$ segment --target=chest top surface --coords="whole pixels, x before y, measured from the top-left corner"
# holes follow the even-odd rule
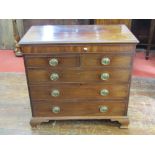
[[[20,41],[19,43],[20,45],[37,44],[52,44],[81,43],[130,43],[138,43],[138,41],[136,38],[125,25],[48,25],[44,26],[32,26],[23,37]]]

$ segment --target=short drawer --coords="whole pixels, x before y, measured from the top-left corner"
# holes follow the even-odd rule
[[[66,55],[58,54],[53,54],[51,55],[34,56],[25,56],[26,67],[27,66],[29,68],[36,68],[38,67],[49,68],[47,67],[51,68],[68,67],[78,67],[80,64],[80,58],[78,54],[71,54],[67,55],[66,53]]]
[[[96,84],[60,84],[62,85],[55,84],[43,86],[37,85],[30,85],[30,89],[31,97],[32,100],[47,100],[45,99],[54,100],[60,100],[65,99],[63,100],[72,99],[126,99],[128,95],[128,84],[112,84],[114,85],[108,84],[98,84],[94,83]]]
[[[130,71],[127,69],[116,69],[108,68],[110,69],[105,68],[103,69],[90,70],[78,69],[73,69],[75,70],[69,69],[53,69],[49,70],[37,69],[28,69],[27,74],[29,79],[29,83],[31,84],[44,83],[61,83],[65,82],[69,83],[74,82],[94,82],[107,83],[126,82],[126,84],[129,80],[130,76]]]
[[[87,102],[89,101],[81,102],[52,102],[42,101],[40,102],[33,102],[33,115],[37,117],[50,117],[54,116],[58,117],[65,116],[121,116],[125,115],[126,107],[126,103],[124,102],[117,102],[119,101],[113,102],[109,101],[91,102],[93,101]]]
[[[127,68],[131,67],[132,59],[132,55],[130,54],[116,54],[112,53],[114,54],[105,53],[102,53],[98,54],[83,54],[81,57],[82,66],[89,67],[104,67],[108,66],[115,67],[122,67]]]

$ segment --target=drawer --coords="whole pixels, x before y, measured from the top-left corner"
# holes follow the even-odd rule
[[[87,102],[89,101],[81,102],[59,102],[49,102],[44,101],[40,102],[33,102],[33,115],[38,117],[42,117],[63,116],[121,116],[125,115],[126,107],[126,103],[124,102],[117,102],[119,101],[113,102],[107,101],[93,102],[94,101]]]
[[[81,82],[79,83],[86,82],[94,82],[109,83],[124,82],[128,82],[130,77],[130,73],[129,70],[125,69],[109,69],[105,68],[103,69],[91,70],[77,69],[71,70],[73,69],[53,69],[49,70],[37,69],[28,69],[27,73],[29,81],[30,84],[45,83],[56,83],[69,82],[67,83],[76,82]]]
[[[101,66],[105,67],[107,66],[116,67],[120,67],[129,68],[131,65],[132,55],[128,54],[116,54],[112,53],[114,54],[105,53],[101,53],[99,54],[83,54],[81,58],[82,66],[91,67],[97,67]]]
[[[30,85],[31,95],[31,99],[34,100],[47,100],[45,99],[51,100],[55,100],[70,99],[68,100],[75,99],[126,99],[128,95],[128,88],[129,88],[127,84],[112,84],[114,85],[108,84],[98,84],[94,83],[96,84],[59,84],[61,85],[55,84],[45,86],[35,85]]]
[[[75,52],[75,53],[80,52],[88,52],[92,53],[97,52],[116,52],[114,53],[121,52],[131,52],[135,51],[135,49],[136,45],[132,44],[100,44],[71,44],[69,45],[52,45],[54,46],[46,45],[38,45],[28,46],[24,45],[22,46],[22,50],[24,54],[39,53],[52,53]]]
[[[33,68],[42,67],[51,68],[68,67],[78,67],[80,64],[80,59],[79,54],[71,54],[67,55],[66,53],[66,55],[60,54],[53,54],[51,55],[30,56],[25,56],[26,64],[26,65],[28,68],[35,67]]]

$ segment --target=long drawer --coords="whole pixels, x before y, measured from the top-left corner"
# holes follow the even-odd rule
[[[92,53],[97,52],[115,52],[115,53],[120,52],[131,52],[131,53],[135,50],[136,44],[135,46],[128,44],[115,44],[93,45],[86,45],[88,44],[79,45],[75,44],[77,45],[54,45],[52,46],[48,45],[26,46],[22,46],[22,50],[25,54],[40,53],[45,53],[43,54],[50,53],[61,53],[72,52],[77,53],[88,52]]]
[[[41,85],[30,85],[30,89],[31,97],[32,100],[50,100],[54,99],[58,100],[69,99],[127,99],[128,93],[128,84],[112,84],[114,85],[108,84],[98,84],[94,83],[96,84],[63,84]]]
[[[65,102],[67,103],[61,102],[50,102],[43,101],[39,102],[33,102],[33,115],[39,117],[43,117],[62,116],[122,116],[125,114],[126,110],[126,104],[127,103],[118,101],[112,102],[108,101],[108,102],[103,101],[97,102],[77,102]]]
[[[129,70],[125,69],[116,69],[108,68],[110,69],[104,68],[102,69],[93,70],[85,69],[87,70],[81,69],[52,69],[48,70],[40,69],[29,69],[27,70],[27,74],[29,79],[29,83],[31,84],[44,83],[55,83],[70,82],[68,83],[75,82],[92,82],[109,83],[124,82],[128,82],[130,77],[130,73]]]

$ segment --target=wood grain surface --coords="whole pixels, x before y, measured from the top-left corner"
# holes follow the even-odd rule
[[[112,43],[114,44],[61,44],[57,45],[57,44],[50,46],[52,45],[43,45],[39,44],[33,45],[22,45],[22,50],[24,54],[35,54],[37,56],[39,54],[59,54],[59,53],[63,54],[84,53],[99,53],[101,54],[106,52],[110,53],[112,52],[116,54],[117,53],[121,52],[126,53],[130,52],[131,53],[135,51],[136,45],[137,44],[116,44]],[[85,48],[89,49],[86,51],[84,51],[84,47]]]
[[[43,69],[28,69],[28,76],[30,83],[30,84],[34,84],[58,83],[86,83],[90,82],[90,83],[94,82],[98,82],[102,84],[107,83],[115,83],[113,84],[120,82],[120,83],[122,82],[126,83],[129,82],[130,76],[130,71],[129,73],[128,69],[115,69],[107,68],[99,69],[95,68],[97,69],[51,69],[47,70]],[[107,73],[109,74],[109,78],[106,80],[102,80],[100,75],[105,73]],[[57,73],[59,77],[57,80],[51,80],[50,77],[53,74]]]
[[[101,115],[97,108],[102,105],[96,101],[98,100],[108,100],[113,100],[118,104],[109,103],[108,105],[105,103],[111,109],[105,115],[104,119],[110,119],[113,121],[119,121],[121,125],[121,128],[127,128],[129,121],[127,113],[130,83],[132,64],[133,57],[138,40],[134,36],[125,25],[111,25],[107,26],[99,25],[72,25],[60,26],[33,26],[20,41],[24,55],[24,59],[30,97],[33,117],[30,122],[32,126],[42,123],[55,118],[54,114],[49,112],[50,106],[55,106],[48,104],[34,104],[34,102],[42,101],[57,102],[61,102],[60,106],[62,109],[59,119],[64,119],[69,118],[74,119],[76,115],[76,119],[92,118],[96,118]],[[105,73],[109,75],[109,79],[107,81],[101,79],[101,73]],[[50,61],[51,58],[56,59],[57,63],[56,67],[51,66]],[[75,103],[64,104],[62,101],[74,101]],[[101,91],[106,91],[108,94],[102,94]],[[57,76],[57,79],[53,80],[53,75]],[[119,101],[125,102],[126,104],[117,103]],[[90,104],[93,100],[95,104]],[[55,108],[59,111],[59,107]],[[112,116],[120,116],[116,118]],[[86,102],[90,101],[90,103]]]
[[[87,116],[93,116],[95,119],[95,116],[122,116],[125,114],[125,110],[126,102],[110,101],[91,102],[93,101],[87,102],[89,101],[81,102],[59,102],[55,101],[51,102],[43,101],[39,101],[41,102],[33,102],[33,116],[42,117],[56,117],[66,116],[70,117],[70,119],[74,118],[74,116],[78,117]],[[103,113],[100,112],[99,109],[101,106],[105,106],[108,107],[108,111]],[[60,107],[60,112],[58,113],[54,113],[52,112],[52,108],[54,107],[56,106]],[[114,108],[117,106],[119,108]],[[65,117],[61,118],[63,119]],[[93,104],[94,106],[91,105]]]
[[[129,88],[128,84],[113,84],[115,85],[107,84],[103,84],[103,85],[95,83],[90,84],[92,85],[88,84],[54,84],[48,85],[30,85],[30,91],[32,99],[33,100],[50,100],[54,99],[58,100],[71,99],[77,99],[75,100],[82,99],[87,99],[85,100],[92,99],[127,99],[128,95]],[[51,91],[56,89],[60,91],[60,96],[56,97],[51,96]],[[102,96],[101,97],[100,92],[102,89],[106,89],[109,90],[109,94],[106,96]]]
[[[42,54],[36,55],[31,55],[25,56],[26,62],[26,66],[29,68],[52,68],[50,69],[69,67],[100,67],[104,68],[108,66],[113,67],[130,68],[131,64],[131,60],[133,55],[130,52],[125,54],[120,52],[116,54],[115,52],[111,53],[89,53],[71,54],[66,53],[60,54],[48,54],[40,55]],[[56,58],[58,61],[58,65],[54,66],[54,67],[49,65],[49,62],[51,58]],[[106,66],[101,64],[102,57],[103,58],[104,58],[107,57],[110,59],[110,64]]]
[[[138,41],[125,25],[107,25],[109,26],[103,25],[55,25],[57,26],[51,25],[47,25],[49,26],[32,26],[20,41],[20,44],[53,44],[70,43],[68,44],[75,43],[138,43]]]
[[[41,67],[48,68],[57,68],[61,67],[59,68],[66,67],[79,67],[80,65],[80,55],[78,54],[53,54],[49,55],[40,55],[34,56],[36,55],[30,56],[25,56],[27,69],[28,68],[32,67],[33,68],[38,67],[43,68]],[[54,67],[49,65],[49,64],[50,59],[54,58],[58,60],[58,65],[54,66]]]

